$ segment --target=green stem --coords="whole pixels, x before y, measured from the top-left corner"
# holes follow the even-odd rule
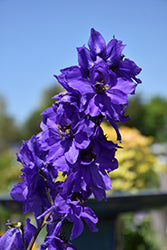
[[[44,226],[48,224],[48,221],[47,221],[52,212],[48,212],[50,213],[46,214],[44,218],[41,222],[41,223],[37,229],[28,246],[27,250],[32,250],[32,248],[40,232],[43,228]]]
[[[20,230],[21,228],[21,233],[23,242],[24,250],[27,250],[24,236],[25,234],[22,224],[21,226]]]

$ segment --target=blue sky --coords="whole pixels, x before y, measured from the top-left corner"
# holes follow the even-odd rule
[[[101,32],[107,42],[112,39],[113,35],[118,39],[123,41],[127,45],[123,53],[129,58],[137,63],[143,69],[140,77],[144,83],[137,88],[137,93],[141,93],[145,99],[149,98],[156,95],[161,95],[167,98],[167,45],[167,0],[102,0],[83,0],[85,1],[74,0],[0,0],[0,92],[5,98],[7,103],[8,113],[15,118],[17,122],[23,122],[37,106],[40,102],[43,91],[55,82],[53,75],[58,74],[60,69],[77,64],[77,58],[76,47],[79,47],[87,43],[90,33],[92,27]]]

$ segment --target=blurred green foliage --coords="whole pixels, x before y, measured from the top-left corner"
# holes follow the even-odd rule
[[[6,193],[10,191],[10,189],[11,185],[15,183],[20,181],[19,179],[19,175],[21,175],[21,174],[20,170],[22,166],[17,162],[16,157],[16,153],[11,150],[6,150],[0,153],[0,174],[1,178],[0,185],[0,190],[2,193]]]
[[[167,101],[159,97],[155,97],[150,100],[150,101],[146,106],[144,121],[145,132],[147,135],[149,134],[154,136],[156,141],[160,142],[165,141],[167,141]]]
[[[14,119],[8,115],[7,110],[5,99],[1,96],[0,97],[0,152],[1,152],[9,148],[12,144],[16,144],[17,143],[21,140],[21,136],[20,129],[18,128]]]
[[[126,122],[125,121],[124,126],[137,128],[143,135],[150,135],[154,137],[154,141],[157,142],[166,142],[167,140],[167,99],[165,99],[159,96],[151,98],[148,102],[144,102],[140,94],[135,96],[130,98],[129,103],[129,107],[127,107],[126,114],[130,116],[132,118]],[[120,123],[119,125],[124,125]]]
[[[141,212],[140,213],[132,214],[134,213],[129,213],[125,215],[122,216],[122,227],[121,227],[123,238],[123,250],[160,250],[160,243],[156,238],[154,234],[154,231],[151,224],[151,219],[149,215]]]
[[[53,104],[56,101],[52,97],[58,94],[63,91],[63,88],[59,85],[56,82],[55,84],[43,92],[39,105],[24,123],[22,126],[21,130],[22,132],[22,139],[27,140],[31,138],[34,133],[35,135],[40,132],[40,124],[42,120],[42,118],[41,113]]]

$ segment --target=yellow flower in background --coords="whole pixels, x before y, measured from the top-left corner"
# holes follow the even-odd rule
[[[140,131],[135,128],[131,128],[123,126],[119,128],[122,138],[122,142],[118,145],[124,148],[117,149],[116,156],[117,160],[118,158],[119,165],[118,169],[113,171],[114,172],[109,173],[112,183],[113,191],[119,190],[124,191],[129,190],[133,191],[134,190],[149,188],[158,188],[159,184],[159,179],[158,172],[167,173],[167,169],[165,165],[159,162],[156,156],[152,154],[150,146],[153,142],[153,138],[149,136],[145,136],[140,133]],[[113,128],[105,123],[103,122],[101,126],[108,140],[112,140],[113,142],[117,143],[116,138],[116,134]]]

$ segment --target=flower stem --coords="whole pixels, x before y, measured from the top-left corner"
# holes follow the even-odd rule
[[[32,248],[40,232],[43,228],[44,226],[48,224],[48,221],[47,221],[52,212],[48,212],[50,213],[46,214],[44,218],[41,222],[35,233],[30,242],[28,246],[27,250],[32,250]]]
[[[21,233],[24,247],[24,250],[27,250],[25,241],[24,237],[25,233],[23,227],[23,225],[22,224],[20,230],[21,228]]]

